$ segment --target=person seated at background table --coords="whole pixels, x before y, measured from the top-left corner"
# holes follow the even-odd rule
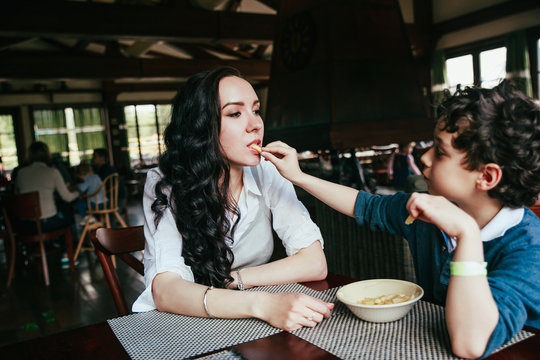
[[[91,165],[85,162],[81,162],[77,167],[76,171],[76,175],[81,181],[76,185],[82,196],[86,195],[93,194],[98,190],[102,183],[101,178],[93,172]],[[85,225],[87,218],[88,202],[86,198],[80,198],[75,204],[76,209],[83,219],[80,225]],[[102,189],[97,195],[98,204],[97,205],[98,208],[103,208],[104,198],[104,190]],[[90,203],[93,209],[95,207],[95,198],[94,196],[90,198]]]
[[[402,190],[404,189],[407,182],[407,178],[411,175],[421,175],[421,172],[416,164],[412,153],[415,143],[413,142],[402,144],[400,144],[398,148],[391,156],[388,162],[387,169],[387,173],[392,186]]]
[[[92,155],[91,163],[94,169],[94,173],[100,177],[102,181],[108,176],[112,174],[118,174],[118,172],[113,166],[109,164],[108,159],[109,155],[107,149],[101,148],[97,148],[93,150],[93,157]],[[127,197],[127,191],[123,176],[119,176],[118,189],[118,207],[121,212],[127,204],[126,205]]]
[[[143,198],[145,245],[144,258],[146,288],[133,305],[133,312],[156,310],[193,316],[227,318],[259,318],[280,329],[292,330],[305,326],[313,327],[329,315],[334,305],[301,293],[272,293],[260,291],[236,291],[258,286],[321,280],[327,276],[327,267],[320,230],[312,221],[305,207],[297,198],[293,185],[281,177],[273,165],[260,163],[260,154],[249,145],[261,145],[264,132],[259,100],[251,85],[233,68],[223,67],[193,75],[173,100],[172,118],[164,133],[166,151],[160,158],[159,167],[148,171]],[[273,251],[272,227],[279,234],[287,253],[287,257],[268,263]]]
[[[39,196],[41,209],[41,225],[44,232],[52,231],[66,226],[70,226],[69,218],[58,212],[55,202],[54,196],[55,190],[65,202],[69,202],[74,201],[79,195],[78,191],[73,192],[69,191],[60,173],[56,168],[50,167],[51,157],[48,146],[42,142],[35,142],[29,147],[28,156],[30,164],[21,168],[18,172],[15,182],[15,192],[20,193],[39,192]]]
[[[355,218],[360,225],[399,234],[407,238],[414,259],[417,281],[424,289],[426,297],[446,304],[446,321],[453,352],[460,357],[471,358],[486,356],[513,337],[525,324],[540,329],[540,221],[527,207],[534,203],[540,190],[540,107],[505,81],[493,89],[468,88],[445,99],[439,107],[440,116],[434,129],[434,146],[421,157],[429,194],[399,192],[390,196],[377,196],[316,178],[302,172],[299,168],[295,149],[277,141],[264,147],[261,155],[276,165],[282,175],[338,211]],[[409,214],[417,220],[411,224],[407,220]]]

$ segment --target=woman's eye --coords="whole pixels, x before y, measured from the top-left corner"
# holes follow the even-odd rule
[[[435,147],[434,150],[436,157],[439,158],[443,156],[443,154],[441,150],[439,149],[441,148]]]
[[[229,114],[226,116],[236,118],[240,116],[242,114],[239,112],[236,112]]]
[[[256,109],[255,111],[254,109],[254,114],[259,115],[260,117],[261,113],[261,110],[260,109]]]

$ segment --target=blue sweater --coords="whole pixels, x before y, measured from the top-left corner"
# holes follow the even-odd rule
[[[525,325],[540,328],[540,219],[528,209],[525,209],[523,217],[518,224],[506,230],[503,235],[483,243],[484,257],[488,264],[488,282],[499,312],[499,319],[484,353],[485,357],[512,338]],[[449,264],[453,257],[453,252],[448,252],[448,245],[442,232],[432,224],[417,220],[411,226],[404,223],[408,215],[406,207],[410,194],[400,193],[390,196],[379,196],[360,192],[356,200],[354,215],[358,224],[369,227],[373,230],[380,230],[402,235],[408,241],[414,263],[418,284],[424,288],[426,298],[444,304],[450,277]]]

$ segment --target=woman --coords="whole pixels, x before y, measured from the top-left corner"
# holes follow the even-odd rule
[[[41,209],[41,227],[44,232],[48,232],[71,225],[70,219],[63,214],[58,212],[54,196],[54,192],[58,193],[63,200],[68,203],[74,200],[79,196],[79,192],[71,192],[64,181],[58,169],[48,166],[51,162],[51,155],[48,146],[42,142],[34,142],[29,148],[28,152],[30,165],[21,168],[18,172],[15,182],[15,192],[20,193],[39,192],[40,205]],[[25,228],[33,225],[24,224]]]
[[[276,169],[270,163],[261,163],[259,152],[249,146],[254,144],[260,146],[263,138],[263,122],[260,116],[260,103],[251,85],[243,79],[237,70],[225,67],[193,75],[173,100],[172,119],[164,134],[167,149],[160,160],[159,168],[149,171],[145,187],[143,202],[145,218],[145,290],[133,305],[133,311],[148,311],[153,309],[192,316],[230,318],[256,317],[284,330],[292,330],[305,326],[313,327],[329,315],[334,305],[303,294],[232,291],[258,286],[320,280],[326,278],[327,270],[320,231],[310,218],[305,208],[297,199],[292,184],[280,176]],[[267,264],[273,250],[272,226],[283,241],[288,257]]]

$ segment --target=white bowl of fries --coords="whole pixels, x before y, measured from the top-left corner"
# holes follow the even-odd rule
[[[402,280],[392,279],[373,279],[356,282],[346,285],[339,289],[336,295],[338,299],[342,302],[358,317],[363,320],[373,322],[389,322],[398,320],[405,316],[419,299],[423,296],[424,292],[422,288],[414,283]]]

